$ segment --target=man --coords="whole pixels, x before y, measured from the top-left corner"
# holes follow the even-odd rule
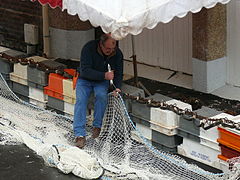
[[[121,51],[116,45],[116,41],[108,34],[103,34],[100,38],[100,40],[94,40],[87,43],[83,48],[81,53],[80,64],[79,77],[77,81],[76,88],[76,102],[74,110],[74,124],[73,122],[74,133],[76,137],[76,146],[80,148],[84,148],[86,141],[86,132],[85,128],[86,124],[86,117],[87,105],[89,97],[92,91],[94,94],[95,99],[94,108],[94,116],[92,137],[97,138],[100,134],[102,123],[102,118],[103,118],[107,103],[107,97],[109,85],[109,81],[112,80],[116,88],[114,91],[118,92],[122,91],[120,90],[123,74],[123,56]],[[108,72],[108,63],[111,67],[112,71]]]

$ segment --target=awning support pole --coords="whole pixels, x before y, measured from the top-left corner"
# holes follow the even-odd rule
[[[132,45],[132,51],[133,55],[132,56],[133,60],[133,64],[134,76],[134,82],[137,87],[138,85],[138,78],[137,67],[137,63],[135,51],[135,46],[134,37],[135,36],[131,35]]]
[[[48,5],[46,4],[44,5],[42,5],[42,9],[43,25],[43,52],[48,58],[50,55],[50,40],[49,25],[48,7]]]

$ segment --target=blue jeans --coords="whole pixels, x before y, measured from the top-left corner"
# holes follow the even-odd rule
[[[94,117],[93,126],[96,127],[101,128],[102,124],[102,120],[104,115],[107,103],[107,98],[109,83],[107,80],[98,82],[96,81],[90,81],[82,79],[78,79],[77,81],[76,88],[76,102],[74,108],[74,118],[73,127],[75,136],[86,136],[86,129],[85,131],[86,123],[86,118],[87,106],[89,98],[91,92],[94,92],[95,101],[94,106]]]

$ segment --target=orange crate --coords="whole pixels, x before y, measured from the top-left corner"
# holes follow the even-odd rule
[[[55,92],[62,94],[63,92],[63,79],[68,79],[58,74],[54,73],[50,73],[49,75],[48,88],[49,89]]]
[[[221,155],[225,157],[231,159],[229,158],[238,157],[240,156],[240,152],[238,150],[234,149],[231,147],[230,148],[226,142],[225,144],[221,144],[219,145],[221,149]]]
[[[221,139],[216,140],[221,144],[227,147],[236,151],[240,153],[240,147],[237,146],[225,141]],[[240,154],[239,153],[239,155],[240,155]]]
[[[222,155],[218,155],[218,158],[224,161],[227,161],[229,159],[227,158]]]
[[[231,144],[235,147],[240,148],[240,136],[234,133],[228,131],[222,128],[218,127],[219,135],[219,139],[227,143]]]
[[[56,92],[51,89],[47,86],[45,87],[44,88],[44,94],[48,94],[47,95],[58,99],[63,100],[63,94],[58,92]]]
[[[75,75],[76,71],[75,69],[64,69],[64,71],[73,76]]]

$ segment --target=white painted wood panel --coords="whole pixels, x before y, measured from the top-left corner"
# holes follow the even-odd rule
[[[239,72],[240,66],[240,1],[238,0],[233,0],[228,3],[227,8],[227,83],[228,83],[235,86],[240,86],[240,70]]]
[[[185,18],[175,18],[170,22],[166,24],[162,23],[158,24],[154,29],[144,29],[142,33],[134,37],[135,43],[135,50],[137,57],[137,61],[146,64],[164,68],[192,74],[192,15],[188,14]],[[123,52],[125,59],[131,60],[132,52],[131,37],[129,34],[125,39],[121,40],[119,44]]]

